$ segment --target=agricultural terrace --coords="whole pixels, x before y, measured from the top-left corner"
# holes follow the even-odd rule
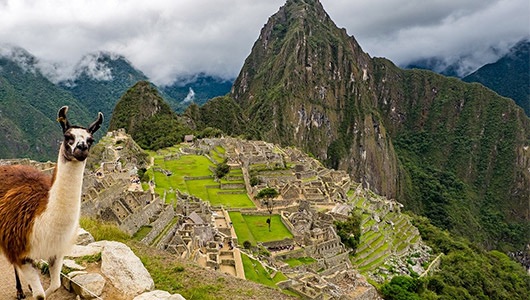
[[[206,156],[198,155],[180,155],[179,158],[171,156],[171,151],[165,149],[156,153],[150,153],[154,160],[153,165],[147,172],[150,179],[154,181],[155,185],[155,191],[162,196],[166,195],[165,202],[170,203],[176,199],[176,190],[198,197],[214,206],[222,205],[228,208],[254,208],[255,206],[251,199],[249,198],[243,185],[239,188],[221,189],[221,184],[243,184],[244,182],[241,169],[232,169],[226,178],[216,183],[212,170],[216,166]],[[221,160],[222,147],[217,147],[216,153],[217,157],[216,161]],[[178,148],[171,147],[172,151],[178,151]]]
[[[233,210],[229,215],[237,235],[239,243],[241,244],[245,241],[249,241],[253,245],[257,245],[257,242],[265,242],[282,240],[288,238],[293,238],[293,236],[286,226],[282,223],[279,215],[272,215],[271,222],[271,230],[269,233],[268,225],[266,221],[269,216],[267,215],[247,215]]]
[[[264,267],[260,262],[242,253],[241,257],[242,259],[246,279],[274,288],[277,288],[276,283],[280,282],[288,279],[283,273],[274,271]]]

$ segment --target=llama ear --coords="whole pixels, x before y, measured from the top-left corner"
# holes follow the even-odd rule
[[[102,123],[104,118],[103,119],[103,115],[100,111],[98,114],[98,118],[91,124],[90,125],[88,129],[88,132],[92,134],[96,132],[100,127]]]
[[[67,119],[66,114],[68,110],[68,106],[63,106],[58,112],[58,116],[57,121],[61,124],[63,131],[63,133],[70,128],[70,125]]]

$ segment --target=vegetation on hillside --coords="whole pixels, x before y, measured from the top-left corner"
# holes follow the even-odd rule
[[[528,241],[526,237],[530,235],[530,224],[526,218],[528,207],[525,200],[529,197],[530,183],[524,179],[526,171],[518,163],[517,155],[526,155],[516,150],[530,140],[530,122],[517,106],[476,84],[470,85],[455,79],[450,79],[428,71],[411,70],[399,72],[407,78],[403,83],[407,101],[395,105],[394,110],[406,111],[407,117],[403,122],[392,121],[392,113],[387,116],[387,122],[393,126],[394,145],[406,178],[403,182],[404,192],[402,200],[406,208],[430,218],[434,224],[462,235],[490,249],[514,250],[521,249]]]
[[[125,93],[117,103],[110,121],[109,130],[116,130],[123,127],[143,149],[150,150],[157,150],[163,148],[168,147],[183,141],[184,135],[192,133],[192,130],[174,113],[166,102],[161,97],[155,87],[148,82],[144,81],[140,81]]]
[[[360,213],[356,213],[353,209],[348,217],[345,221],[335,221],[334,225],[336,226],[337,234],[340,238],[342,243],[347,247],[351,249],[355,253],[360,241],[362,231],[361,228],[362,217]]]
[[[395,277],[389,282],[381,286],[380,290],[385,299],[401,300],[410,299],[528,299],[530,295],[530,277],[522,266],[513,261],[506,255],[495,250],[487,252],[475,246],[465,239],[456,237],[434,226],[425,217],[416,217],[413,224],[418,228],[424,241],[437,253],[444,253],[438,270],[433,274],[422,278],[401,276]]]
[[[502,57],[496,62],[483,66],[476,71],[462,79],[467,82],[478,82],[495,91],[501,95],[513,99],[517,104],[523,108],[527,116],[530,116],[530,40],[523,40],[518,43],[511,49],[509,53]]]
[[[200,107],[196,104],[191,104],[185,111],[184,115],[194,121],[197,131],[204,131],[207,127],[214,128],[230,135],[236,136],[245,132],[245,119],[242,111],[232,98],[227,96],[220,97],[217,97],[212,99],[202,106]]]
[[[88,125],[96,115],[89,115],[88,111],[80,102],[67,92],[53,84],[36,69],[36,58],[21,49],[13,49],[13,55],[17,56],[16,60],[0,56],[0,140],[0,158],[29,158],[40,161],[53,161],[57,160],[58,143],[62,138],[61,127],[56,123],[57,112],[62,105],[69,105],[69,113],[68,117],[72,125]]]

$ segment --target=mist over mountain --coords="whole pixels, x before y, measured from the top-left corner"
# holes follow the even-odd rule
[[[509,53],[505,55],[495,62],[484,66],[461,79],[467,82],[478,82],[491,89],[503,96],[513,99],[519,106],[523,108],[527,116],[530,116],[530,40],[523,40],[510,49]]]
[[[38,160],[55,160],[59,142],[62,137],[61,129],[56,119],[58,109],[64,105],[68,105],[72,114],[71,124],[87,126],[91,119],[89,111],[81,102],[70,94],[48,80],[41,72],[37,64],[39,60],[23,49],[14,47],[8,48],[0,48],[0,140],[0,157],[5,158],[27,157]]]
[[[204,73],[200,73],[193,76],[180,77],[171,85],[159,87],[164,94],[168,96],[172,109],[178,112],[183,112],[190,104],[194,103],[200,106],[204,104],[209,100],[215,97],[225,95],[230,92],[233,82],[233,80],[224,79],[216,76],[211,76]]]
[[[57,83],[60,87],[69,92],[85,106],[89,111],[94,112],[100,111],[110,118],[110,116],[117,102],[124,93],[137,82],[143,80],[147,80],[147,77],[139,70],[133,67],[131,63],[124,57],[116,54],[105,52],[97,52],[99,53],[88,54],[77,64],[73,78]],[[105,130],[108,124],[104,124]]]
[[[503,46],[498,48],[494,47],[490,47],[479,51],[458,56],[448,56],[450,57],[439,56],[425,57],[413,60],[401,66],[406,69],[426,69],[447,76],[462,78],[470,74],[479,68],[486,62],[494,62],[508,53],[509,53],[514,45],[509,46]]]
[[[500,95],[513,99],[519,106],[523,108],[526,114],[530,117],[530,53],[529,49],[530,42],[527,38],[510,47],[508,52],[502,55],[496,60],[477,69],[469,69],[466,56],[461,58],[456,62],[447,63],[445,59],[440,57],[433,57],[414,61],[406,66],[407,69],[425,69],[433,71],[446,76],[458,77],[467,82],[478,82],[498,93]]]

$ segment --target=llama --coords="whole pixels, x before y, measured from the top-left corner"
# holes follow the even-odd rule
[[[17,299],[25,298],[19,278],[21,274],[28,283],[35,299],[44,299],[60,287],[60,272],[62,267],[64,255],[68,252],[73,244],[79,224],[83,175],[89,150],[94,140],[92,136],[100,127],[103,121],[103,113],[98,113],[97,119],[87,128],[76,126],[71,126],[66,117],[68,106],[63,106],[58,113],[58,120],[62,128],[64,139],[60,146],[57,162],[52,176],[48,176],[32,167],[19,165],[7,166],[0,166],[0,253],[4,254],[10,263],[14,265],[16,281]],[[48,261],[51,280],[48,290],[44,291],[35,264],[36,259],[43,259]]]

